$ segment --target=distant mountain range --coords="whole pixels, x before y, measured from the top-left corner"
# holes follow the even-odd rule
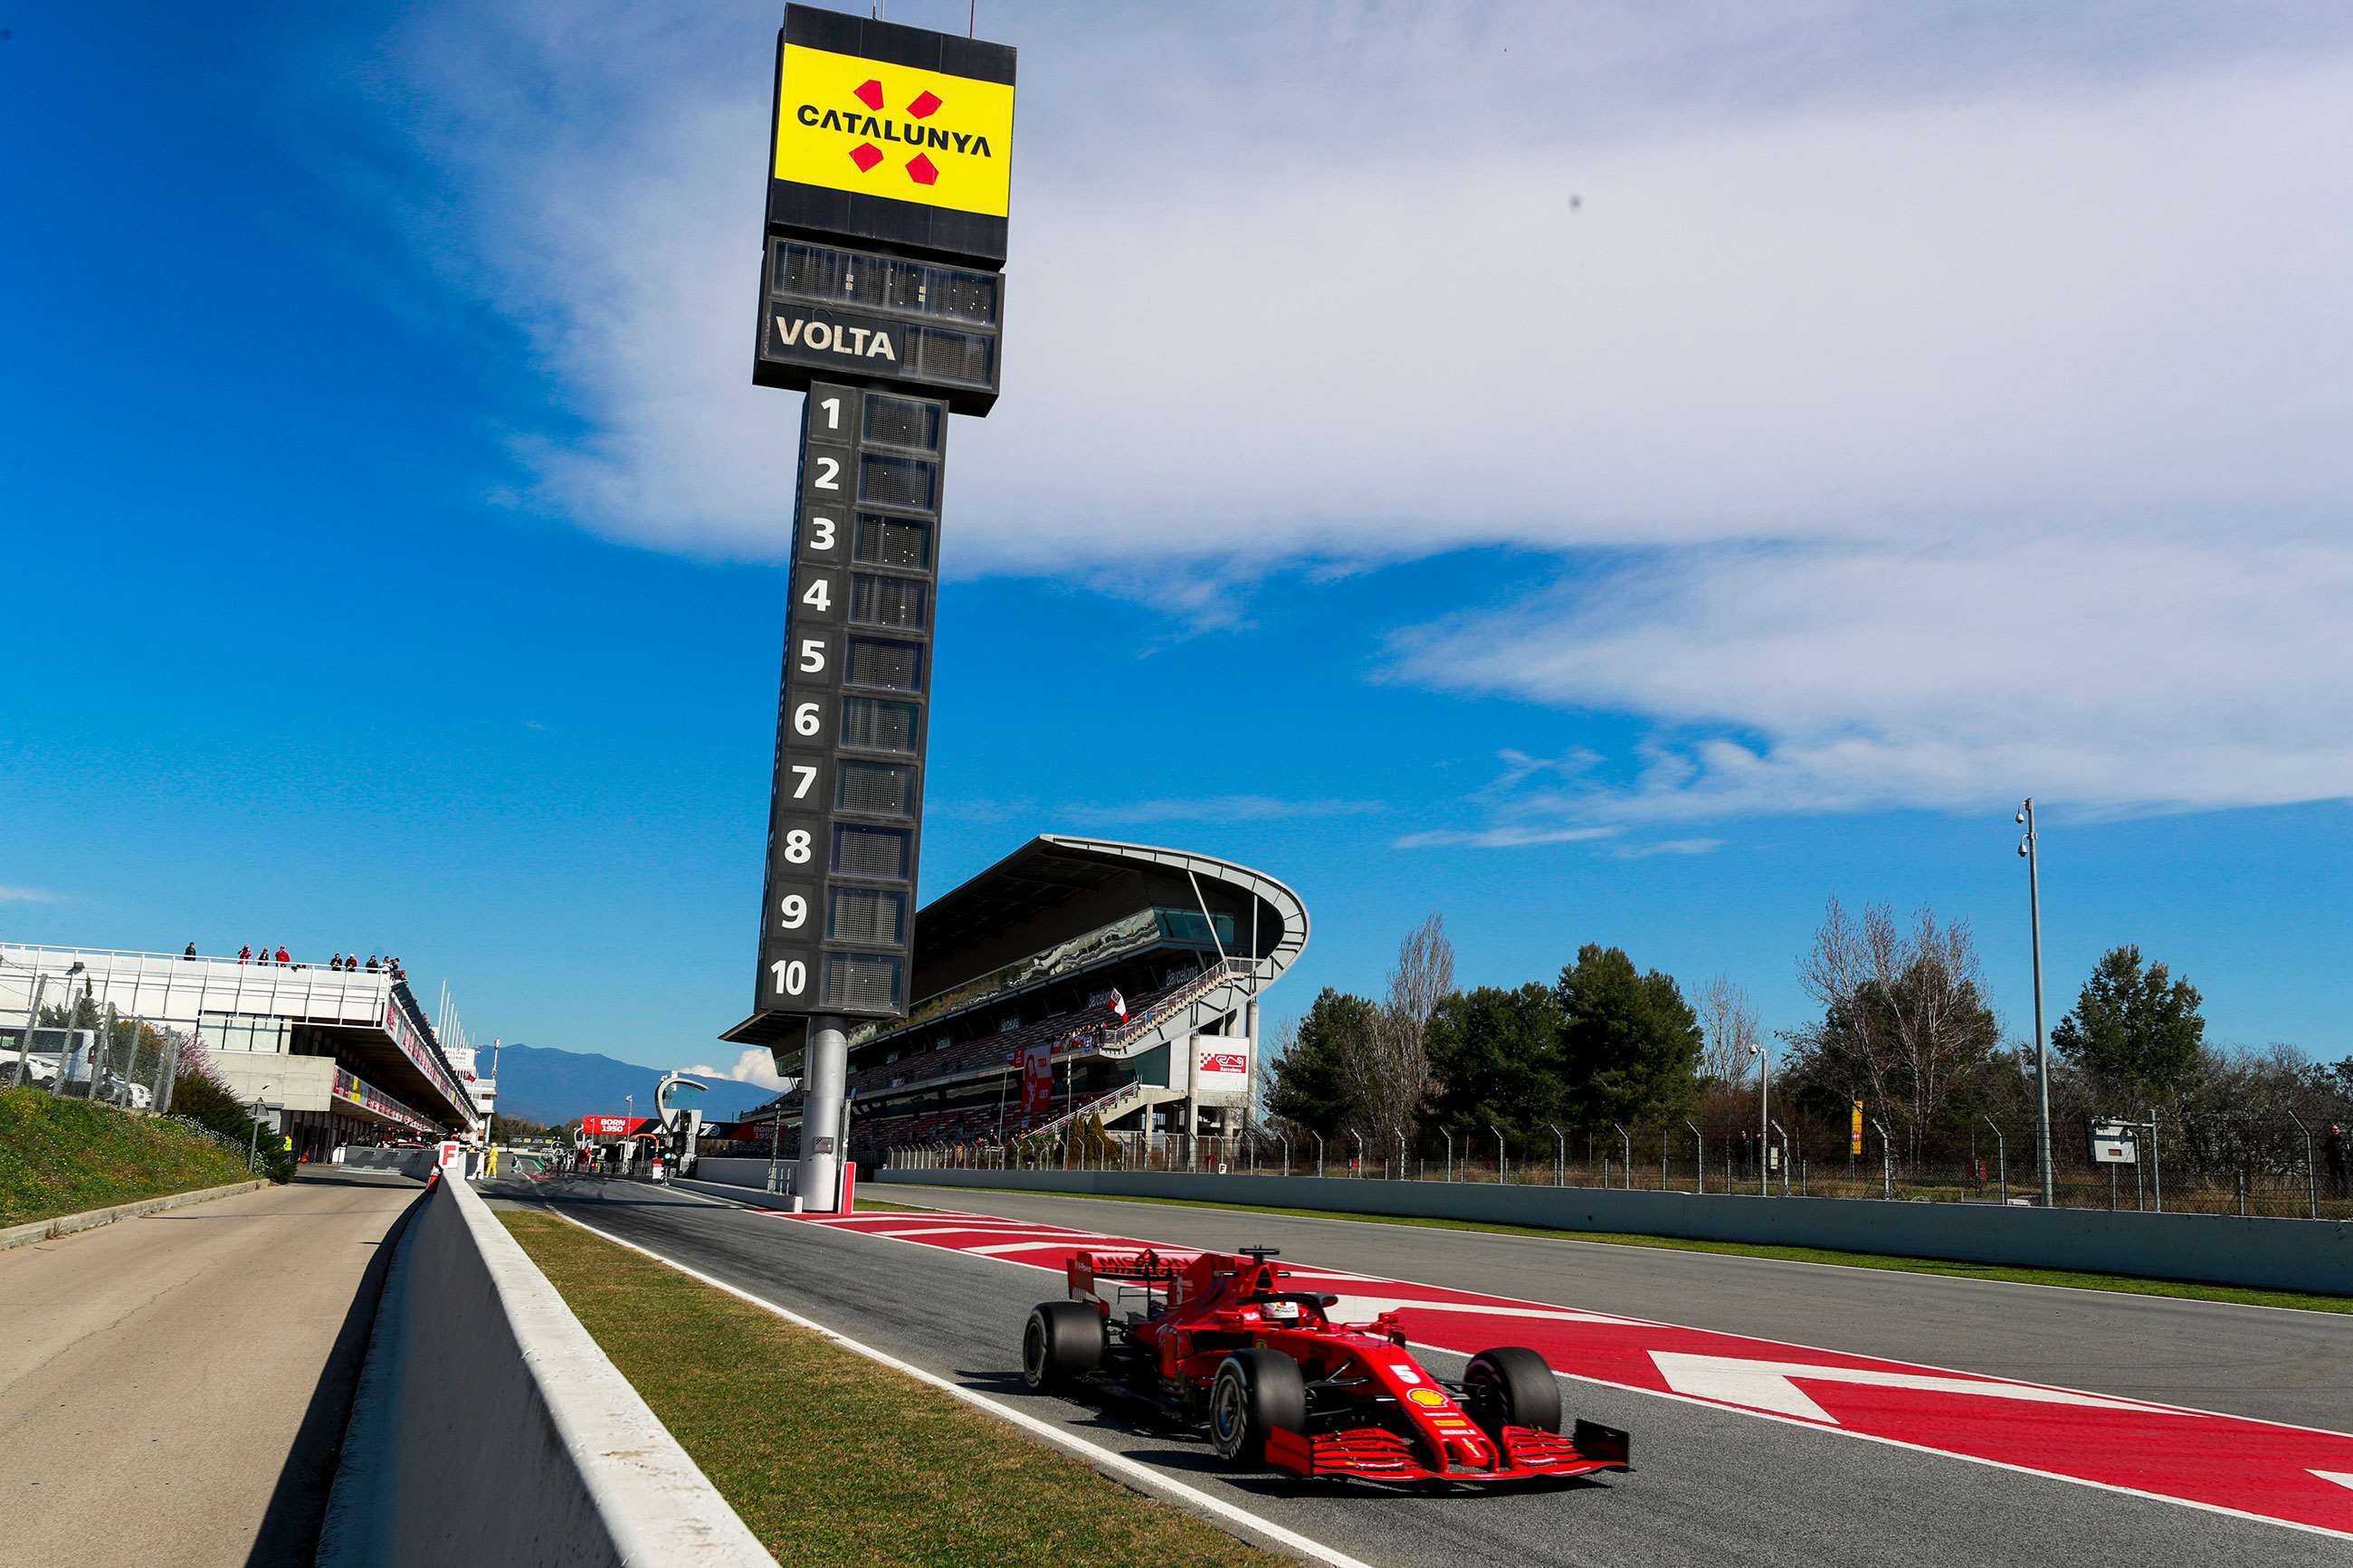
[[[575,1122],[584,1114],[624,1114],[627,1096],[634,1095],[636,1114],[651,1114],[653,1094],[665,1072],[600,1055],[508,1044],[499,1057],[498,1111],[503,1114],[554,1125]],[[681,1095],[672,1103],[692,1105],[711,1121],[734,1117],[774,1098],[774,1092],[751,1084],[707,1078],[699,1079],[709,1086],[702,1095]],[[487,1074],[491,1058],[484,1052],[476,1069]]]

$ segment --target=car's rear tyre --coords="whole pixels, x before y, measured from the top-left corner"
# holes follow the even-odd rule
[[[1557,1434],[1563,1418],[1559,1386],[1549,1365],[1538,1352],[1524,1347],[1500,1347],[1482,1352],[1470,1361],[1463,1381],[1472,1396],[1467,1402],[1472,1416],[1493,1436],[1498,1436],[1504,1426],[1517,1426]]]
[[[1295,1360],[1277,1351],[1253,1347],[1233,1352],[1220,1365],[1213,1380],[1209,1396],[1210,1437],[1219,1455],[1231,1463],[1254,1464],[1263,1461],[1269,1433],[1276,1428],[1303,1433],[1306,1424],[1307,1405],[1304,1383]]]
[[[1103,1319],[1090,1307],[1078,1301],[1060,1300],[1041,1303],[1033,1308],[1024,1330],[1022,1352],[1023,1374],[1029,1388],[1043,1392],[1063,1387],[1079,1376],[1098,1369],[1103,1358],[1105,1341]]]

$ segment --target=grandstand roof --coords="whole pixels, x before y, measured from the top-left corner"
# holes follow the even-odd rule
[[[1234,933],[1230,956],[1264,960],[1270,980],[1291,963],[1308,940],[1308,913],[1295,891],[1270,876],[1229,861],[1182,849],[1059,835],[1041,835],[918,910],[912,951],[912,997],[918,1003],[959,984],[1092,930],[1126,912],[1156,905],[1197,910],[1232,918]],[[731,1042],[797,1052],[806,1027],[799,1016],[762,1013],[740,1023],[721,1037]]]

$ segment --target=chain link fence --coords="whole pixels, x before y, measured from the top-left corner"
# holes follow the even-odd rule
[[[90,1100],[136,1112],[169,1113],[182,1056],[193,1039],[185,1031],[118,1012],[112,1005],[96,1008],[87,1002],[33,1010],[36,1022],[0,1023],[0,1087],[32,1087],[62,1098]]]
[[[1354,1127],[1327,1134],[1264,1125],[1228,1136],[1066,1129],[1050,1137],[892,1146],[885,1163],[903,1169],[1174,1171],[1605,1188],[1729,1194],[2025,1205],[2039,1204],[2041,1187],[2035,1131],[1985,1119],[1968,1134],[1949,1133],[1913,1152],[1893,1145],[1872,1122],[1862,1140],[1814,1127],[1673,1125],[1460,1129],[1402,1125],[1381,1136]],[[2353,1220],[2353,1103],[2289,1111],[2179,1117],[2142,1115],[2131,1163],[2094,1163],[2085,1128],[2054,1125],[2052,1161],[2055,1207]]]

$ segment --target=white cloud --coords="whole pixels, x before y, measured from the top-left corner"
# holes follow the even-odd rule
[[[1059,808],[1059,815],[1080,823],[1236,822],[1361,816],[1386,811],[1386,805],[1379,801],[1343,799],[1285,800],[1251,794],[1197,798],[1163,798],[1113,805],[1071,805]]]
[[[2108,810],[2182,809],[2327,798],[2353,791],[2353,552],[2329,542],[2251,541],[2226,534],[2211,539],[1994,538],[1932,546],[1861,544],[1765,552],[1702,552],[1634,572],[1598,574],[1507,611],[1471,616],[1406,640],[1400,668],[1430,684],[1652,715],[1666,727],[1638,780],[1512,795],[1514,811],[1576,821],[1681,821],[1757,812],[1844,810],[1905,805],[1978,810],[2026,793]]]
[[[47,890],[29,887],[0,885],[0,902],[57,903],[63,900],[61,895]]]
[[[746,1049],[741,1053],[733,1066],[724,1068],[705,1064],[680,1069],[690,1076],[747,1083],[773,1090],[781,1090],[785,1082],[776,1072],[773,1056],[766,1049]]]
[[[1329,566],[1505,542],[1610,563],[1568,588],[1425,628],[1393,663],[1404,679],[1651,720],[1659,744],[1631,783],[1535,763],[1458,842],[1766,811],[1978,805],[2024,791],[2108,810],[2221,806],[2353,793],[2346,703],[2346,434],[2353,411],[2353,210],[2313,184],[2353,142],[2353,16],[2293,8],[1977,7],[1962,23],[1899,8],[1788,0],[1687,11],[1630,5],[1471,12],[1351,5],[1006,14],[1024,69],[1004,403],[954,435],[949,570],[1050,572],[1151,600],[1198,628],[1238,624],[1254,575],[1302,559]],[[538,504],[609,537],[712,555],[774,559],[784,552],[795,402],[746,384],[768,50],[742,16],[516,3],[440,13],[413,51],[434,150],[461,173],[460,247],[487,294],[523,323],[577,424],[523,442]]]
[[[1707,854],[1723,846],[1724,840],[1712,837],[1688,837],[1619,847],[1614,852],[1618,858],[1639,859],[1662,855],[1683,857]]]
[[[1403,836],[1393,841],[1393,847],[1408,849],[1445,847],[1517,848],[1606,838],[1623,831],[1615,826],[1501,826],[1481,829],[1434,829]]]

